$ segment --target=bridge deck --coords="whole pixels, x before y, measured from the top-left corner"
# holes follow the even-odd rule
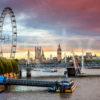
[[[7,79],[6,82],[7,85],[19,85],[32,86],[45,87],[49,87],[56,86],[58,82],[54,81],[42,81],[32,80],[18,79]]]

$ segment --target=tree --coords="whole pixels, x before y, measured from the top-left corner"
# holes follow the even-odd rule
[[[18,73],[18,60],[17,62],[14,58],[13,60],[11,60],[13,71],[14,73]]]
[[[3,65],[0,59],[0,74],[4,74],[4,70]]]
[[[14,59],[7,59],[2,57],[1,59],[0,57],[0,74],[10,73],[11,72],[18,73],[18,61]]]

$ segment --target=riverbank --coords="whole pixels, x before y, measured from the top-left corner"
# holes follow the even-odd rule
[[[12,78],[17,79],[18,77],[18,75],[14,73],[5,73],[4,75],[0,75],[5,77],[8,78]]]
[[[0,75],[1,76],[3,76],[7,78],[17,79],[18,77],[18,75],[14,73],[6,73],[2,75]],[[7,88],[3,85],[0,85],[0,92],[4,92],[6,89]]]

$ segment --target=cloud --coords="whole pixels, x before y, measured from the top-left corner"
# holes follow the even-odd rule
[[[82,48],[80,47],[88,48],[99,49],[100,31],[100,10],[99,12],[100,6],[100,1],[98,0],[53,0],[1,0],[0,3],[0,12],[2,12],[3,8],[7,6],[10,6],[13,10],[16,16],[18,31],[18,43],[22,48],[24,44],[27,48],[29,44],[31,48],[32,46],[33,45],[38,45],[36,44],[42,45],[45,47],[54,46],[60,43],[62,44],[64,48]],[[6,27],[8,27],[7,24]]]
[[[0,1],[2,5],[1,6],[2,8],[5,4],[5,6],[9,6],[8,5],[12,7],[16,14],[18,21],[22,22],[21,21],[22,20],[25,26],[26,25],[28,27],[42,28],[47,29],[59,30],[59,28],[61,28],[65,27],[69,29],[69,31],[76,32],[76,34],[82,34],[82,35],[91,33],[92,35],[94,34],[98,35],[99,34],[96,34],[100,32],[99,28],[100,24],[100,15],[99,11],[100,7],[99,5],[100,1],[98,0],[74,0],[76,1],[70,0],[41,0],[43,1],[37,0],[19,0],[15,1],[13,0],[9,0],[7,1]],[[19,17],[22,17],[22,19],[20,20],[19,21]],[[23,19],[22,14],[25,15]],[[29,18],[26,17],[28,16]]]

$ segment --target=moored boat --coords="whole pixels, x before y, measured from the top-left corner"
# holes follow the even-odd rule
[[[71,93],[76,89],[77,85],[74,81],[70,80],[71,81],[62,81],[59,83],[61,84],[56,87],[55,86],[51,87],[48,88],[48,91],[51,92],[64,93]]]

